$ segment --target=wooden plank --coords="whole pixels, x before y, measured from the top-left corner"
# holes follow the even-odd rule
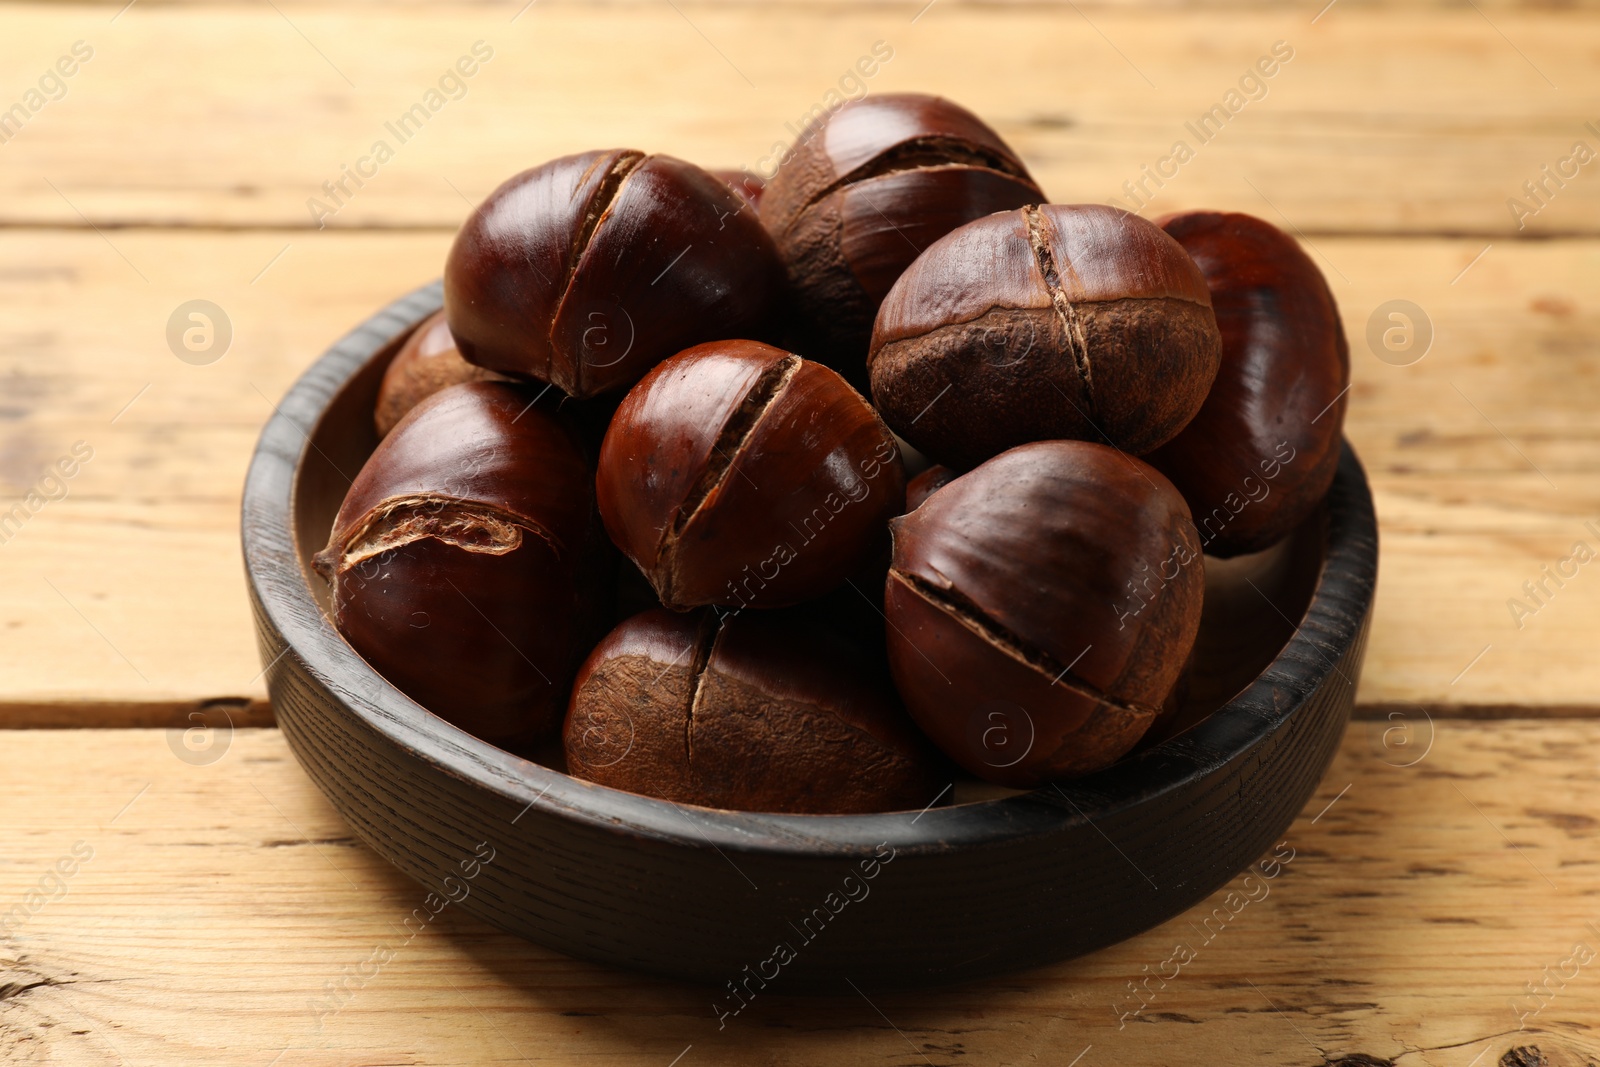
[[[249,722],[261,722],[263,697],[236,540],[239,489],[257,432],[278,397],[323,347],[388,300],[435,275],[449,241],[444,234],[109,233],[12,231],[0,236],[0,511],[7,511],[80,439],[95,449],[60,501],[48,503],[0,548],[7,595],[0,607],[0,723],[55,726],[84,713],[93,721],[129,725],[181,717],[205,700],[224,699]],[[1595,475],[1600,329],[1600,241],[1497,243],[1483,256],[1483,240],[1313,239],[1340,302],[1352,346],[1355,385],[1347,430],[1372,474],[1382,528],[1382,567],[1375,622],[1360,699],[1372,715],[1419,705],[1430,713],[1593,713],[1592,635],[1600,629],[1600,575],[1582,567],[1531,614],[1515,620],[1507,603],[1582,540],[1600,550],[1586,523],[1600,518],[1600,478]],[[169,315],[183,301],[204,297],[226,308],[234,329],[233,347],[218,363],[194,367],[175,358],[163,337]],[[1409,367],[1384,364],[1366,346],[1367,321],[1381,304],[1401,297],[1424,307],[1436,335],[1427,357]]]
[[[1322,790],[1276,850],[1280,861],[1154,931],[1088,958],[963,988],[901,996],[847,988],[825,999],[787,998],[775,984],[719,1030],[713,992],[575,963],[446,909],[413,937],[399,925],[425,894],[356,841],[304,777],[275,730],[238,730],[217,762],[199,766],[174,758],[161,731],[19,731],[7,735],[11,771],[0,786],[8,816],[0,840],[0,1058],[67,1064],[202,1062],[213,1064],[484,1063],[836,1064],[1105,1063],[1391,1063],[1445,1067],[1505,1063],[1586,1064],[1600,1053],[1593,967],[1600,940],[1600,875],[1593,858],[1600,790],[1591,755],[1600,738],[1600,723],[1450,722],[1423,760],[1408,768],[1367,729],[1352,728]],[[1545,1060],[1501,1058],[1517,1047],[1537,1047]],[[327,986],[343,982],[346,992],[329,1012]],[[72,874],[51,875],[64,857]]]
[[[137,5],[111,22],[106,7],[7,5],[0,69],[43,73],[77,39],[96,49],[57,101],[44,105],[6,145],[0,181],[0,224],[221,226],[455,227],[468,207],[511,173],[560,153],[625,142],[719,166],[771,168],[773,152],[879,40],[894,56],[863,84],[871,92],[933,88],[991,118],[1059,201],[1099,201],[1118,196],[1150,166],[1174,173],[1144,209],[1151,213],[1204,204],[1282,215],[1307,232],[1594,233],[1600,219],[1600,183],[1585,166],[1531,219],[1514,218],[1507,202],[1582,139],[1600,151],[1600,70],[1591,53],[1600,15],[1597,9],[1481,11],[1470,5],[1389,10],[1341,4],[1312,21],[1321,4],[1230,12],[1224,25],[1202,9],[937,4],[916,18],[923,2],[818,10],[810,6],[627,4],[602,8],[540,4],[511,21],[519,3],[414,6],[371,20],[357,6]],[[481,38],[496,56],[404,143],[387,129]],[[1184,126],[1223,101],[1249,68],[1281,39],[1295,55],[1207,142]],[[395,155],[341,205],[321,190],[384,140]],[[16,75],[0,100],[21,99],[32,75]],[[1196,153],[1187,163],[1162,162],[1181,139]],[[307,207],[312,198],[340,208],[330,219]]]

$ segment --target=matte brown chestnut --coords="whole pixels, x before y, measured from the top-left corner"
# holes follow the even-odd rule
[[[387,367],[380,386],[374,414],[374,422],[379,437],[386,436],[407,412],[423,399],[451,385],[467,382],[497,379],[501,376],[465,361],[460,355],[442,310],[417,327]]]
[[[910,511],[916,508],[935,492],[959,476],[959,472],[940,464],[935,464],[922,471],[908,482],[906,493],[906,510]]]
[[[384,438],[355,478],[335,520],[327,547],[316,558],[316,568],[331,583],[334,621],[354,649],[381,674],[428,710],[491,742],[513,745],[548,735],[559,724],[575,667],[602,626],[609,552],[594,512],[592,471],[571,431],[555,417],[530,405],[537,389],[497,381],[450,386],[421,402]]]
[[[1189,502],[1207,554],[1225,557],[1261,550],[1279,540],[1305,519],[1327,493],[1338,465],[1349,377],[1348,347],[1336,303],[1321,271],[1292,238],[1268,222],[1243,214],[1206,211],[1171,215],[1158,223],[1188,251],[1207,279],[1222,338],[1221,366],[1206,401],[1182,433],[1146,458],[1173,481]]]
[[[1200,408],[1218,368],[1221,340],[1204,275],[1177,242],[1143,218],[1102,205],[1048,205],[988,216],[961,227],[927,249],[896,282],[878,314],[869,361],[873,397],[889,426],[934,460],[965,469],[1022,442],[1051,439],[1099,440],[1133,454],[1146,453],[1175,436]]]
[[[866,564],[884,537],[886,520],[904,506],[904,476],[897,444],[872,407],[835,372],[820,364],[754,341],[734,340],[699,345],[658,365],[622,400],[602,445],[597,478],[599,509],[612,540],[646,574],[664,606],[679,609],[709,604],[737,607],[778,607],[820,596]]]
[[[699,168],[671,157],[618,149],[562,157],[511,178],[471,214],[451,247],[444,273],[445,304],[451,329],[467,361],[504,374],[550,382],[572,397],[584,398],[628,387],[663,358],[694,344],[723,337],[766,336],[783,307],[783,271],[770,237],[729,186]]]
[[[907,719],[882,668],[849,642],[786,612],[730,613],[720,617],[711,609],[685,615],[657,609],[627,619],[599,643],[578,673],[563,734],[569,773],[601,784],[677,802],[729,809],[802,813],[849,813],[921,809],[937,797],[940,760]]]
[[[1023,788],[1104,768],[1129,750],[1151,724],[1176,681],[1197,635],[1205,583],[1199,538],[1180,493],[1152,467],[1108,447],[1088,442],[1046,441],[1014,448],[949,483],[913,511],[892,521],[893,557],[886,588],[887,646],[892,675],[911,715],[938,746],[969,771],[990,781]]]
[[[991,128],[965,109],[940,97],[917,94],[881,94],[848,103],[804,128],[792,153],[767,184],[761,202],[762,219],[776,239],[787,268],[798,313],[810,331],[811,350],[865,391],[864,361],[877,308],[892,285],[922,250],[958,226],[984,215],[1046,200],[1019,158]]]

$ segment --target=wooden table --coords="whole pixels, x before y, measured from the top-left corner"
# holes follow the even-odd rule
[[[1068,3],[612,3],[239,3],[0,4],[0,108],[25,105],[0,154],[0,513],[25,508],[0,534],[0,727],[0,1061],[75,1064],[963,1064],[1590,1064],[1600,1058],[1600,661],[1600,568],[1573,559],[1575,542],[1600,550],[1600,163],[1574,159],[1575,142],[1600,152],[1600,7],[1507,3]],[[255,436],[277,397],[324,346],[383,302],[433,276],[466,209],[514,171],[562,152],[621,143],[756,170],[878,41],[893,54],[862,87],[944,91],[992,120],[1060,201],[1105,201],[1144,181],[1145,214],[1206,205],[1255,212],[1301,236],[1341,301],[1355,366],[1348,432],[1370,470],[1383,526],[1381,587],[1357,717],[1319,795],[1285,837],[1288,861],[1266,895],[1238,908],[1223,892],[1193,913],[1094,957],[965,988],[915,995],[764,998],[719,1030],[709,992],[576,963],[447,911],[415,937],[399,925],[423,894],[352,838],[288,754],[265,700],[244,595],[236,526],[240,483]],[[224,356],[200,365],[174,358],[168,318],[196,298],[223,308],[233,336]],[[480,41],[492,51],[403,144],[387,130]],[[181,732],[195,711],[231,724],[197,753]],[[1408,301],[1415,335],[1383,348],[1391,301]],[[1185,124],[1233,101],[1237,111],[1203,143]],[[1276,44],[1291,53],[1270,78],[1244,77]],[[381,138],[395,151],[377,170],[362,161]],[[1181,139],[1194,158],[1164,162]],[[1194,951],[1173,976],[1175,945]]]

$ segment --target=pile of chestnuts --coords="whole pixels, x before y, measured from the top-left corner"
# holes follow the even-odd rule
[[[673,801],[744,810],[825,813],[923,809],[958,772],[1019,789],[1098,770],[1125,756],[1173,705],[1201,623],[1205,559],[1266,550],[1303,523],[1327,493],[1338,461],[1349,365],[1335,300],[1317,267],[1283,231],[1245,214],[1192,211],[1153,221],[1103,205],[1050,203],[1015,152],[975,115],[941,98],[911,94],[864,97],[816,120],[769,182],[627,149],[559,157],[509,179],[467,218],[444,265],[444,309],[414,331],[386,369],[373,417],[380,441],[350,488],[315,567],[331,585],[334,623],[358,653],[421,706],[487,741],[558,764],[580,779]]]

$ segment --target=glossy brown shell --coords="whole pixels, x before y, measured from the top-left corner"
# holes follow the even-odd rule
[[[884,523],[904,506],[904,477],[897,445],[870,405],[837,374],[823,365],[754,341],[726,341],[697,346],[659,365],[627,395],[612,421],[601,450],[597,483],[600,512],[613,541],[646,575],[667,607],[710,605],[772,607],[793,604],[825,593],[865,563],[883,536]]]
[[[942,98],[920,94],[880,94],[848,103],[808,126],[762,195],[761,212],[787,267],[796,308],[814,348],[806,353],[828,363],[865,391],[864,361],[877,308],[895,281],[921,251],[947,233],[972,219],[1046,199],[1019,158],[990,127],[962,107]]]
[[[877,316],[869,362],[873,398],[891,427],[929,457],[965,469],[1020,443],[1061,438],[1102,441],[1134,454],[1145,453],[1173,437],[1198,411],[1217,371],[1221,343],[1204,276],[1179,244],[1151,223],[1103,205],[1045,206],[987,216],[946,235],[915,261],[890,291]]]
[[[628,387],[662,359],[688,346],[721,337],[767,336],[782,308],[783,274],[774,245],[757,218],[728,185],[695,166],[672,157],[619,149],[562,157],[511,178],[470,215],[451,248],[445,268],[445,302],[451,329],[467,361],[505,374],[552,383],[571,396],[584,398]]]
[[[922,807],[939,791],[940,761],[906,716],[883,669],[863,650],[801,616],[783,612],[716,613],[708,609],[686,615],[659,609],[628,618],[601,641],[578,673],[563,734],[569,772],[600,784],[673,801],[726,809],[802,813],[868,812]]]
[[[1128,751],[1150,724],[1173,686],[1198,632],[1205,576],[1199,542],[1182,497],[1160,474],[1139,461],[1099,444],[1052,440],[1015,448],[956,479],[892,524],[894,552],[886,590],[889,659],[895,682],[914,718],[944,751],[974,775],[1022,788],[1100,769]]]
[[[960,472],[940,464],[935,464],[922,471],[908,482],[906,494],[906,511],[913,510],[939,489],[959,476]]]
[[[1146,458],[1178,486],[1190,504],[1207,553],[1224,557],[1267,548],[1297,526],[1325,495],[1337,469],[1350,369],[1348,349],[1336,302],[1321,271],[1293,238],[1262,219],[1239,213],[1188,212],[1157,221],[1194,259],[1207,280],[1222,339],[1221,365],[1204,405],[1178,436]]]
[[[483,382],[449,386],[421,403],[381,442],[350,487],[317,566],[333,587],[334,620],[351,645],[389,680],[431,711],[487,739],[510,745],[549,734],[564,711],[571,674],[587,647],[602,596],[603,553],[593,516],[592,472],[570,430],[532,404],[536,390],[504,383]]]

